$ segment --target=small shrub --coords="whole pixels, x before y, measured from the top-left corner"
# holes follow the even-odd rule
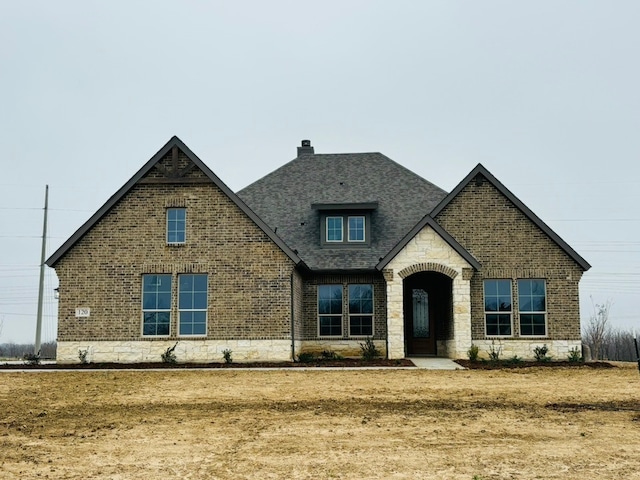
[[[228,348],[222,351],[224,361],[226,364],[230,364],[233,362],[232,355],[232,350]]]
[[[377,348],[371,337],[368,337],[364,343],[360,343],[361,353],[362,358],[367,361],[370,361],[377,358],[381,357],[381,352]]]
[[[315,360],[315,356],[313,353],[309,352],[303,352],[298,355],[298,358],[299,362],[304,363],[310,363],[314,361]]]
[[[81,363],[82,364],[88,364],[88,356],[89,350],[87,349],[79,349],[78,352],[78,356]]]
[[[477,345],[473,344],[470,347],[467,352],[468,357],[471,362],[477,362],[478,360],[479,353],[479,349]]]
[[[41,361],[41,358],[39,353],[37,354],[25,354],[23,357],[25,364],[30,365],[39,365]]]
[[[533,349],[534,355],[536,361],[543,362],[550,361],[552,357],[548,356],[547,357],[548,349],[548,348],[546,344],[542,345],[544,346],[538,346]]]
[[[495,343],[492,339],[492,343],[488,352],[490,361],[496,362],[500,360],[500,357],[502,353],[502,344],[501,346],[500,342],[496,348]]]
[[[324,360],[340,360],[344,358],[339,354],[331,350],[323,350],[321,353],[321,358]]]
[[[505,361],[507,361],[507,363],[513,364],[517,364],[522,362],[524,360],[516,355],[514,355]]]
[[[178,342],[176,342],[173,347],[168,347],[165,352],[161,354],[161,356],[163,363],[168,363],[173,364],[177,363],[177,359],[175,354],[174,352]]]
[[[573,347],[575,348],[570,349],[568,354],[568,358],[569,362],[575,363],[583,361],[581,351],[578,347]]]

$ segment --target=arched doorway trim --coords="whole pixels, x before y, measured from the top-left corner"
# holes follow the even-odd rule
[[[398,274],[400,277],[404,279],[416,273],[430,271],[440,273],[445,275],[451,279],[453,279],[459,274],[455,270],[445,265],[437,263],[431,262],[426,262],[412,265],[401,270]]]

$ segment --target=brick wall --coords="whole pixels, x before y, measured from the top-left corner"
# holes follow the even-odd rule
[[[485,338],[483,286],[483,280],[489,278],[512,279],[513,337],[519,339],[517,279],[541,278],[546,280],[547,294],[547,339],[580,340],[580,330],[578,284],[582,274],[581,268],[537,226],[532,222],[489,182],[484,179],[479,185],[474,181],[469,183],[437,217],[437,221],[482,264],[482,268],[474,274],[471,280],[471,301],[472,335],[473,340]],[[528,340],[532,337],[521,337]]]
[[[229,198],[198,169],[194,168],[186,176],[193,183],[140,183],[133,187],[110,212],[101,219],[56,265],[60,286],[58,341],[104,341],[141,340],[141,305],[142,275],[146,273],[168,273],[174,275],[170,339],[177,338],[177,273],[208,273],[208,316],[207,339],[290,339],[291,301],[290,286],[293,263]],[[166,207],[187,207],[186,245],[168,246],[165,237]],[[90,318],[76,318],[74,310],[79,307],[91,308]],[[165,173],[154,167],[146,177],[162,180]],[[179,169],[187,166],[188,159],[181,153]],[[159,163],[170,169],[170,154]]]
[[[323,284],[338,284],[343,285],[343,339],[349,339],[348,307],[348,301],[347,284],[372,284],[374,301],[374,339],[386,340],[386,286],[383,276],[379,274],[369,274],[347,275],[340,274],[330,275],[308,275],[303,278],[303,309],[302,316],[303,320],[302,335],[302,340],[312,340],[318,338],[318,318],[317,295],[317,286]]]

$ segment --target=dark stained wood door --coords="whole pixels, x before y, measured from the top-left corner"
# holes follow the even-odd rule
[[[433,313],[433,300],[430,301],[429,291],[421,286],[411,284],[405,285],[404,296],[405,335],[406,343],[407,355],[436,355],[436,348],[435,316]]]

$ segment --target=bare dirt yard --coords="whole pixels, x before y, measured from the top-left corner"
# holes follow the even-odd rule
[[[0,479],[145,479],[168,478],[191,479],[485,479],[640,479],[640,376],[634,365],[610,369],[554,368],[443,371],[403,370],[229,370],[100,371],[0,373]]]

